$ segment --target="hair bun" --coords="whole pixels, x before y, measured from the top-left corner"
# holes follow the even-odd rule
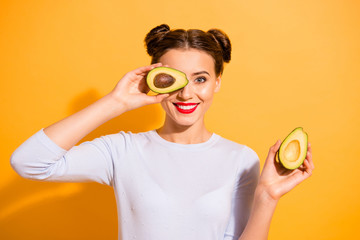
[[[146,35],[145,39],[145,43],[147,51],[147,52],[151,57],[156,51],[156,47],[157,45],[170,30],[170,27],[166,24],[162,24],[154,28]]]
[[[229,38],[222,30],[218,29],[211,29],[207,31],[209,32],[208,33],[212,34],[217,43],[219,44],[223,52],[223,61],[227,63],[231,60],[231,43]]]

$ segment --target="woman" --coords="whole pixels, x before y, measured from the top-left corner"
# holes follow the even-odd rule
[[[38,132],[21,145],[13,154],[11,160],[12,166],[21,176],[31,179],[54,181],[94,181],[113,186],[118,206],[119,239],[127,240],[136,238],[150,240],[173,239],[200,240],[239,239],[243,240],[267,239],[271,219],[279,198],[309,176],[314,168],[309,145],[306,161],[301,168],[291,171],[282,168],[275,160],[275,155],[280,145],[280,141],[270,148],[261,176],[259,178],[259,160],[255,152],[246,146],[235,143],[207,130],[204,124],[204,116],[211,104],[214,94],[219,91],[224,62],[230,62],[231,46],[229,38],[221,30],[213,29],[206,32],[199,30],[172,30],[164,24],[150,30],[145,39],[148,54],[152,57],[152,65],[139,68],[127,73],[110,93],[86,108]],[[74,146],[87,134],[105,122],[135,108],[160,102],[166,113],[164,125],[159,129],[136,134],[122,132],[109,135]],[[168,66],[186,73],[190,83],[174,93],[151,96],[145,94],[149,91],[144,78],[151,69],[161,66]]]

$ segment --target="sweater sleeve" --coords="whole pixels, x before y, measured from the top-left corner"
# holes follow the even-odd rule
[[[27,140],[15,150],[11,157],[11,165],[16,172],[21,176],[28,179],[49,181],[66,182],[80,182],[93,181],[108,185],[112,185],[113,180],[113,158],[110,144],[110,140],[107,136],[95,139],[96,140],[85,142],[72,148],[68,151],[63,149],[55,143],[44,133],[43,128]]]
[[[259,159],[256,153],[250,148],[246,147],[243,153],[241,161],[243,162],[238,174],[239,174],[238,179],[233,192],[232,199],[232,206],[230,220],[224,236],[224,240],[238,240],[242,233],[246,225],[249,218],[252,206],[256,185],[257,187],[260,172],[259,169]]]

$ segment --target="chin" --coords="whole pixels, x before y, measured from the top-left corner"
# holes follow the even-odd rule
[[[178,121],[176,122],[175,122],[178,126],[189,127],[193,126],[195,123],[194,121]]]
[[[200,119],[188,116],[184,117],[171,117],[169,115],[169,119],[170,117],[173,122],[175,126],[190,127],[194,125],[200,121]]]

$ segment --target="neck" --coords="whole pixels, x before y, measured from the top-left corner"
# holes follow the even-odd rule
[[[190,126],[186,126],[177,124],[169,118],[167,116],[163,126],[157,130],[157,133],[163,138],[168,141],[176,143],[185,144],[193,144],[206,142],[213,134],[206,129],[205,124],[203,120]]]

